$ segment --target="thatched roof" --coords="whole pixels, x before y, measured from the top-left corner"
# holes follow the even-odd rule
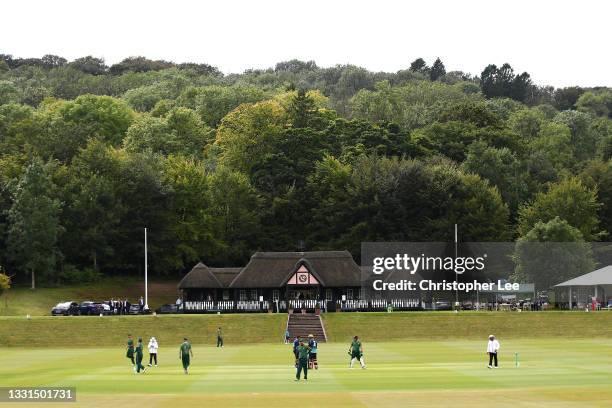
[[[257,252],[252,256],[250,261],[231,284],[231,288],[270,288],[283,286],[294,272],[303,264],[315,275],[319,278],[320,283],[324,286],[329,287],[360,286],[360,269],[348,251],[317,251],[313,252]]]
[[[178,285],[179,289],[200,288],[225,288],[229,287],[229,284],[239,272],[241,268],[210,268],[200,262],[188,273],[183,278]]]
[[[223,288],[228,288],[237,275],[241,272],[243,268],[237,267],[239,268],[209,268],[210,272],[216,277],[218,281],[222,284]]]

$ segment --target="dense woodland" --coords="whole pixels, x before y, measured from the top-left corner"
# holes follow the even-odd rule
[[[273,68],[226,75],[210,65],[130,58],[109,67],[100,59],[90,56],[71,61],[53,55],[25,59],[0,54],[0,264],[15,280],[28,281],[33,273],[38,283],[79,282],[105,275],[138,274],[143,270],[143,227],[149,227],[149,268],[158,275],[176,275],[201,260],[212,266],[243,266],[254,250],[347,249],[358,257],[361,241],[450,241],[454,223],[460,224],[462,241],[606,241],[612,228],[612,89],[555,88],[535,85],[527,73],[515,73],[510,65],[488,65],[477,78],[459,71],[447,72],[440,58],[429,65],[419,58],[397,73],[372,72],[353,65],[319,68],[314,62],[290,61],[279,63]]]

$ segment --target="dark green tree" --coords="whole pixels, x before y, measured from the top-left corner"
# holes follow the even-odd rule
[[[532,86],[530,76],[527,72],[523,72],[522,74],[515,76],[512,82],[511,88],[508,96],[513,99],[518,101],[525,102],[527,99]]]
[[[555,90],[554,95],[554,106],[560,111],[575,109],[575,105],[579,98],[585,91],[585,90],[579,87],[568,87]]]
[[[86,56],[84,57],[78,58],[68,64],[68,66],[87,74],[96,75],[104,75],[107,71],[108,67],[105,63],[103,58],[98,58],[91,56]]]
[[[55,196],[55,188],[50,175],[50,165],[46,165],[39,159],[33,159],[31,163],[27,166],[23,175],[18,181],[9,187],[13,201],[8,214],[8,244],[9,256],[20,272],[31,275],[31,288],[35,290],[37,274],[43,281],[52,279],[59,254],[57,248],[58,236],[62,229],[59,220],[61,205],[59,200]]]
[[[528,193],[527,174],[522,164],[514,153],[509,148],[503,148],[499,149],[489,146],[485,141],[476,141],[470,145],[466,159],[462,164],[462,168],[467,172],[477,174],[483,178],[488,180],[492,185],[497,187],[504,201],[508,205],[513,219],[516,217],[519,205],[528,197]]]
[[[294,128],[303,128],[308,127],[314,114],[316,113],[317,109],[316,105],[313,99],[307,95],[306,90],[302,89],[299,89],[296,96],[292,98],[288,110],[288,114]]]
[[[113,243],[121,239],[117,234],[118,227],[127,209],[123,204],[118,193],[121,188],[118,182],[120,175],[121,162],[106,145],[99,141],[91,140],[86,148],[82,149],[72,162],[67,168],[63,186],[63,196],[65,200],[65,206],[62,213],[62,223],[66,229],[60,244],[62,252],[73,266],[80,267],[91,267],[96,271],[100,270],[105,271],[115,254],[115,248]]]
[[[429,71],[430,78],[433,82],[437,80],[446,74],[446,70],[445,67],[440,58],[437,58]]]
[[[579,230],[575,228],[559,217],[555,217],[547,222],[537,222],[529,232],[517,240],[513,257],[515,262],[515,270],[511,278],[516,282],[534,283],[537,290],[547,290],[556,284],[592,271],[595,265],[591,248],[589,244],[585,242]]]
[[[427,73],[428,73],[429,69],[429,68],[423,58],[417,58],[412,62],[410,66],[410,70],[414,72]]]
[[[601,204],[597,202],[597,191],[588,188],[576,176],[551,185],[547,192],[538,193],[532,203],[524,206],[520,209],[518,229],[519,235],[524,236],[539,222],[547,222],[558,216],[581,233],[582,237],[588,241],[597,240],[600,235],[598,213]]]
[[[532,86],[530,76],[526,71],[519,75],[515,75],[512,67],[508,63],[504,63],[501,67],[491,64],[486,67],[482,72],[480,78],[480,83],[483,94],[488,98],[503,97],[507,97],[522,102],[526,101],[528,94]]]

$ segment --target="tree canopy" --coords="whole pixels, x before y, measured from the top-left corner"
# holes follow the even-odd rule
[[[538,265],[529,264],[521,243],[560,241],[585,242],[607,239],[612,231],[612,91],[605,87],[556,89],[534,84],[528,72],[517,74],[509,64],[486,66],[479,77],[447,68],[441,58],[431,61],[417,58],[396,73],[372,72],[354,65],[320,67],[313,61],[288,60],[269,68],[225,75],[211,65],[131,57],[109,67],[102,58],[86,56],[69,61],[59,56],[21,58],[0,54],[0,263],[15,274],[15,282],[50,283],[89,279],[97,276],[138,274],[142,271],[142,228],[149,228],[149,260],[152,273],[162,275],[180,274],[200,259],[212,266],[242,266],[254,250],[293,250],[299,245],[310,250],[349,249],[357,257],[362,241],[449,241],[454,223],[460,223],[463,241],[516,241],[518,265],[515,278],[550,282],[546,270],[535,276]],[[588,249],[578,251],[575,272],[590,266]]]

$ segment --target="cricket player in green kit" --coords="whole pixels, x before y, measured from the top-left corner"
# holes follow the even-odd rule
[[[223,347],[223,343],[222,328],[220,327],[218,327],[217,332],[217,347]]]
[[[305,342],[300,342],[297,348],[297,355],[298,359],[296,377],[295,381],[299,381],[302,369],[304,373],[304,380],[307,380],[308,368],[308,360],[310,349],[311,348],[303,343]]]
[[[190,364],[190,357],[193,357],[193,353],[191,348],[191,344],[189,343],[187,338],[184,338],[184,340],[180,347],[179,354],[179,358],[181,359],[185,374],[188,374],[188,368]]]
[[[144,372],[145,372],[145,368],[142,364],[143,356],[143,347],[142,338],[139,338],[138,341],[135,351],[136,367],[135,365],[136,370],[136,373]]]
[[[350,364],[349,368],[353,369],[353,364],[355,359],[359,360],[362,370],[366,368],[365,363],[363,357],[363,348],[361,343],[359,340],[358,336],[354,336],[353,340],[349,349],[348,353],[351,357]]]
[[[134,342],[132,338],[131,334],[128,334],[126,357],[131,360],[131,362],[134,368],[134,372],[136,370],[134,358]]]

